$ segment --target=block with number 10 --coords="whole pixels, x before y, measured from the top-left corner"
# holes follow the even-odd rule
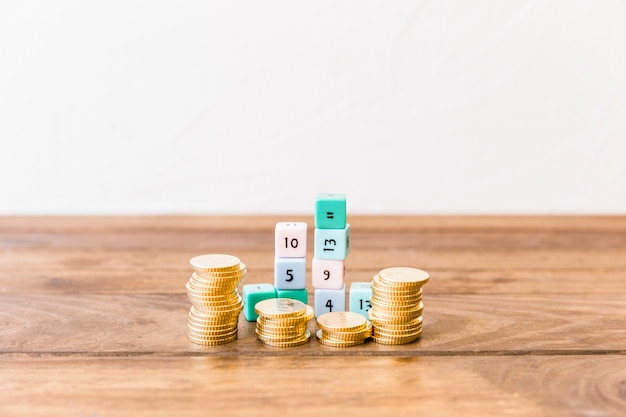
[[[275,256],[283,258],[293,258],[306,257],[306,253],[307,247],[306,243],[307,229],[307,224],[303,222],[277,222],[275,229]]]

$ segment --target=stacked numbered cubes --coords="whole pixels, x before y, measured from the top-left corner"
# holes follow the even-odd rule
[[[345,272],[345,260],[350,250],[350,226],[346,221],[346,194],[317,194],[315,210],[314,253],[311,270],[314,295],[315,318],[325,313],[345,311],[345,305],[346,289],[344,280]]]
[[[307,304],[308,302],[308,296],[306,288],[306,264],[307,242],[307,224],[303,222],[278,222],[275,228],[275,248],[274,271],[274,285],[277,298],[288,298],[297,300]]]

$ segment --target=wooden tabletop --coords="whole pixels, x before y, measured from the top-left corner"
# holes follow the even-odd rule
[[[339,349],[323,346],[313,337],[307,345],[286,349],[267,347],[255,338],[254,324],[240,317],[238,341],[211,348],[193,346],[186,338],[189,304],[184,287],[191,274],[189,258],[206,253],[227,253],[239,257],[249,268],[243,283],[273,282],[274,228],[277,221],[306,221],[312,230],[312,218],[297,216],[231,217],[5,217],[0,219],[0,416],[246,416],[373,416],[611,416],[626,415],[626,217],[406,217],[350,216],[352,249],[346,260],[347,282],[370,281],[376,272],[389,266],[411,266],[427,270],[432,278],[424,287],[423,335],[416,343],[390,347],[369,341],[360,346]],[[315,320],[309,321],[310,330],[316,330]],[[308,253],[309,274],[312,253]],[[312,248],[312,232],[307,247]]]

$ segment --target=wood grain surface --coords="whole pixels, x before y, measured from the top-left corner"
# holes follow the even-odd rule
[[[312,339],[308,344],[290,349],[269,348],[256,340],[253,324],[240,317],[238,341],[213,348],[196,347],[186,340],[186,317],[190,304],[183,288],[191,273],[189,258],[204,253],[229,253],[240,257],[249,268],[244,283],[273,282],[273,230],[277,221],[306,221],[312,226],[312,218],[297,216],[236,217],[150,216],[142,217],[0,217],[0,416],[222,415],[261,416],[296,413],[300,415],[399,415],[626,416],[626,217],[348,216],[352,229],[352,249],[346,261],[346,282],[369,281],[380,268],[404,265],[426,269],[432,278],[424,288],[424,333],[417,342],[400,346],[383,346],[370,341],[354,348],[328,348]],[[312,236],[309,232],[308,264],[312,257]],[[313,319],[308,328],[317,329]]]

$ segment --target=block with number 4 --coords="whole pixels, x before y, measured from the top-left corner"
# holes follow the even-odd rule
[[[350,224],[347,224],[345,228],[341,229],[322,229],[316,228],[314,232],[314,257],[318,259],[345,260],[350,250]]]
[[[307,244],[307,224],[304,222],[277,222],[275,229],[275,256],[284,258],[289,257],[306,257]]]
[[[274,286],[278,289],[301,289],[306,287],[306,258],[287,258],[275,257],[274,266]]]
[[[322,289],[316,288],[314,292],[314,302],[315,318],[325,313],[332,312],[341,312],[345,311],[345,301],[346,293],[345,284],[341,289]]]
[[[314,288],[341,289],[344,284],[345,266],[343,260],[333,260],[313,258],[311,270],[312,278],[312,284]]]

